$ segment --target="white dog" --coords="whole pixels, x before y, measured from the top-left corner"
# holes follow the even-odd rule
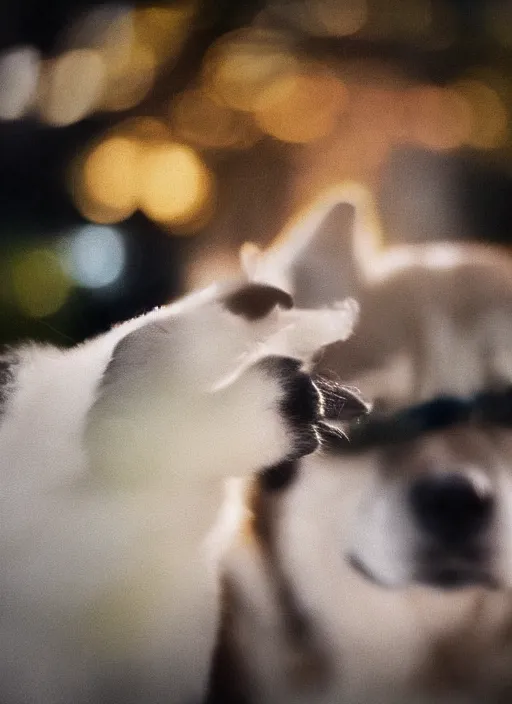
[[[356,311],[351,301],[328,313],[291,310],[291,299],[282,290],[245,281],[214,287],[118,327],[104,335],[68,351],[31,344],[10,352],[2,360],[0,572],[0,701],[4,704],[105,704],[121,702],[200,703],[205,693],[218,626],[220,587],[215,553],[229,531],[229,519],[212,533],[227,476],[243,477],[292,459],[315,450],[323,400],[302,366],[321,345],[349,336]]]

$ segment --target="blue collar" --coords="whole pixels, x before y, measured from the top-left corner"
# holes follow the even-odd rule
[[[512,429],[512,386],[497,390],[486,390],[465,398],[446,395],[439,396],[431,400],[407,407],[392,414],[374,411],[350,424],[345,435],[336,432],[322,424],[321,430],[325,445],[331,450],[347,452],[359,452],[387,445],[413,440],[425,434],[433,433],[457,425],[470,423],[481,426],[492,426]]]

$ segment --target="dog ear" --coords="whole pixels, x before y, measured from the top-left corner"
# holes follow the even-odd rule
[[[314,308],[327,305],[351,295],[357,298],[364,279],[361,263],[371,258],[376,246],[378,232],[369,195],[364,189],[353,184],[347,184],[325,194],[312,207],[295,218],[267,251],[262,252],[255,245],[248,243],[243,246],[240,254],[242,266],[249,279],[279,287],[293,295],[296,304],[300,307]]]
[[[254,321],[259,320],[265,317],[277,306],[283,309],[289,309],[293,307],[293,300],[290,294],[276,287],[265,284],[253,283],[249,283],[225,298],[224,303],[225,308],[235,315],[239,315],[250,321]]]

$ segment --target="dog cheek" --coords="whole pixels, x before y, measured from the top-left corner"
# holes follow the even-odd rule
[[[360,508],[359,516],[353,531],[347,556],[351,563],[368,578],[382,586],[395,587],[405,586],[412,581],[414,574],[413,557],[414,551],[413,540],[414,530],[405,513],[403,496],[399,484],[388,485],[378,481],[367,494]]]

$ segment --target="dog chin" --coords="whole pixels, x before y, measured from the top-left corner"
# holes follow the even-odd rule
[[[421,551],[415,560],[415,581],[424,585],[440,589],[452,590],[473,587],[496,589],[500,587],[500,581],[497,576],[493,556],[493,551],[486,545],[468,543],[464,548],[457,551],[437,548]]]

